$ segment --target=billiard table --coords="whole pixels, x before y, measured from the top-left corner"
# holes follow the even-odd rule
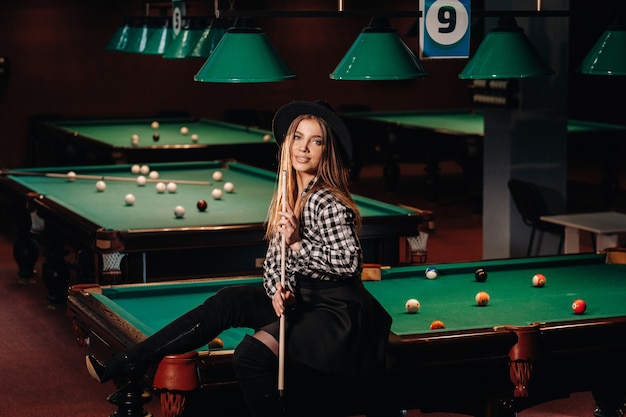
[[[433,265],[439,272],[437,279],[426,279],[424,266],[404,266],[381,269],[381,280],[363,281],[365,285],[394,319],[388,344],[388,372],[372,380],[368,378],[348,383],[341,378],[329,378],[324,381],[287,373],[285,381],[285,405],[292,415],[389,415],[400,415],[405,410],[419,409],[425,412],[451,412],[483,417],[513,416],[520,411],[550,400],[564,398],[575,392],[591,391],[598,405],[595,416],[618,417],[624,405],[626,361],[626,265],[613,262],[604,254],[572,254],[556,256]],[[239,284],[261,285],[261,277],[226,277],[213,279],[105,286],[83,284],[70,288],[67,307],[78,342],[104,358],[143,339],[223,286]],[[231,369],[233,348],[249,329],[230,329],[220,335],[221,345],[216,341],[194,352],[167,356],[139,381],[116,381],[119,391],[108,400],[119,407],[119,415],[138,416],[142,406],[129,413],[129,405],[145,404],[145,390],[159,396],[168,415],[174,416],[183,411],[191,415],[238,416],[246,415]],[[421,307],[416,314],[407,313],[404,303],[410,298],[418,299]],[[588,307],[583,314],[573,313],[572,302],[584,298]],[[487,306],[478,306],[474,296],[481,291],[487,292],[491,298]],[[542,273],[548,279],[543,287],[533,287],[532,276]],[[482,267],[488,275],[484,283],[475,280],[475,271]],[[437,320],[443,321],[445,328],[431,330],[430,325]],[[581,414],[593,415],[594,410],[580,410]],[[171,409],[184,401],[183,409]]]
[[[137,175],[131,173],[131,165],[108,165],[21,169],[0,174],[0,193],[6,200],[5,209],[11,207],[19,231],[14,250],[20,277],[27,279],[34,276],[34,266],[41,252],[45,257],[42,275],[52,300],[64,300],[68,282],[77,274],[77,281],[96,279],[100,283],[147,282],[157,280],[260,273],[265,255],[264,224],[270,200],[276,186],[276,173],[233,161],[198,161],[150,164],[148,168],[160,175],[141,186],[136,182]],[[360,234],[365,262],[397,266],[402,261],[407,237],[417,235],[422,216],[410,209],[354,195],[364,221]],[[176,193],[157,193],[155,182],[177,183]],[[228,182],[235,184],[233,193],[223,192],[221,199],[213,199],[212,191]],[[103,177],[107,186],[104,192],[98,192],[94,184]],[[173,215],[176,205],[182,205],[186,212],[181,219]],[[201,198],[208,202],[207,211],[200,211],[195,207]],[[135,194],[136,202],[132,205],[124,204],[127,193]],[[212,180],[212,173],[219,170],[224,175],[220,181]],[[67,174],[72,170],[79,178],[71,182]]]
[[[195,161],[230,159],[271,170],[276,170],[277,146],[271,131],[258,128],[204,118],[180,117],[156,117],[152,118],[129,118],[86,120],[41,120],[33,126],[33,134],[38,156],[36,166],[87,165]],[[132,135],[139,135],[138,144],[133,144],[131,140]],[[150,125],[156,120],[159,124],[159,128],[155,130]],[[184,135],[180,132],[181,127],[188,127],[188,133]],[[192,140],[193,133],[199,136],[197,141]],[[153,138],[154,133],[158,133],[158,141]]]
[[[440,178],[440,161],[454,161],[461,167],[469,182],[470,197],[475,201],[476,211],[480,211],[482,191],[484,122],[483,112],[467,109],[448,109],[444,110],[358,112],[349,112],[341,115],[353,134],[358,140],[358,153],[363,164],[374,162],[383,163],[383,176],[390,189],[397,186],[400,173],[399,162],[425,163],[425,180],[430,196],[434,200],[438,199]],[[591,154],[602,163],[604,174],[603,185],[615,182],[616,168],[620,162],[617,156],[623,148],[623,138],[626,131],[626,125],[621,125],[569,119],[567,127],[569,153],[581,155],[588,161]],[[605,189],[605,194],[611,191]]]

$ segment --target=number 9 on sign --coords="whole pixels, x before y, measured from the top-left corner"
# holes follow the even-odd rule
[[[420,8],[423,12],[421,20],[422,24],[421,48],[420,55],[424,58],[433,58],[468,57],[469,53],[469,0],[420,0]]]

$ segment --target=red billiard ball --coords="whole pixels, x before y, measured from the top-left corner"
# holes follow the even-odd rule
[[[535,274],[532,279],[532,282],[533,286],[538,287],[543,287],[546,283],[546,277],[542,274]]]
[[[475,277],[476,281],[481,282],[485,282],[487,279],[487,272],[482,268],[480,268],[475,271]]]
[[[197,208],[198,210],[203,212],[207,209],[208,205],[206,201],[202,199],[197,202]]]
[[[443,329],[445,329],[445,325],[443,321],[439,320],[434,320],[430,325],[430,330]]]
[[[575,314],[583,314],[586,310],[586,303],[583,299],[578,299],[572,302],[572,309]]]
[[[154,133],[153,136],[153,141],[155,141],[155,142],[159,141],[160,137],[159,133]]]

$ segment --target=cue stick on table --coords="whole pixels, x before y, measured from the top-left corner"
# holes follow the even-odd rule
[[[285,314],[284,313],[280,316],[279,327],[279,354],[278,358],[279,362],[278,367],[278,385],[279,397],[282,398],[284,393],[284,377],[285,347]],[[285,288],[285,268],[286,244],[285,235],[281,234],[281,284],[284,294]],[[282,212],[286,210],[286,172],[284,169],[281,173]]]
[[[1,170],[0,175],[25,176],[45,177],[52,178],[60,178],[70,180],[70,179],[87,180],[121,181],[130,182],[136,182],[136,177],[128,177],[106,176],[76,174],[74,177],[67,174],[53,173],[44,173],[20,171],[13,171]],[[212,183],[208,181],[182,180],[168,179],[158,178],[154,179],[146,177],[146,182],[174,182],[178,184],[197,185],[211,185]]]

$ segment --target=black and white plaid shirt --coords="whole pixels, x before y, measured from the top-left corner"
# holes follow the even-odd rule
[[[296,252],[286,247],[285,280],[287,287],[293,292],[296,287],[296,272],[313,279],[326,280],[337,280],[348,279],[360,274],[362,269],[362,256],[360,242],[355,230],[354,217],[353,211],[347,207],[328,189],[321,188],[314,191],[308,198],[300,219],[300,250]],[[272,297],[276,290],[276,285],[281,279],[281,235],[277,234],[269,243],[264,264],[264,285],[268,295]]]

